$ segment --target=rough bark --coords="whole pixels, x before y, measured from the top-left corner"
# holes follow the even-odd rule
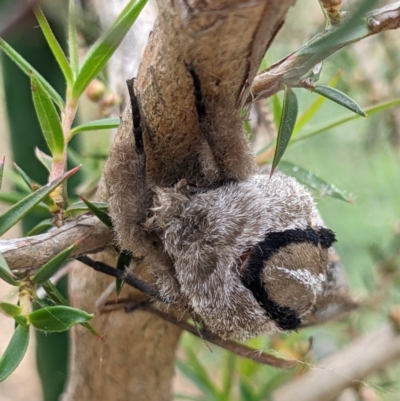
[[[192,65],[199,76],[203,93],[210,119],[217,121],[221,115],[232,115],[238,111],[242,102],[246,98],[262,57],[272,39],[279,29],[289,8],[295,0],[245,1],[221,0],[212,2],[171,0],[159,2],[160,14],[149,40],[139,72],[136,86],[146,127],[145,141],[148,179],[158,184],[169,185],[181,178],[188,178],[198,182],[199,170],[205,167],[205,160],[199,160],[199,143],[204,142],[195,111],[192,80],[185,65]],[[171,379],[173,375],[175,350],[180,334],[179,329],[146,312],[137,311],[129,315],[119,312],[95,317],[94,325],[106,339],[105,344],[78,328],[74,330],[69,385],[63,400],[169,400],[171,396]],[[94,304],[110,282],[108,278],[77,266],[71,280],[71,291],[74,305],[89,311],[94,309]],[[114,150],[121,146],[132,146],[131,124],[122,124],[113,146]],[[98,258],[110,264],[115,263],[115,254],[103,252]],[[254,160],[242,160],[235,168],[240,173],[242,163],[251,165],[243,167],[243,171],[251,170]],[[98,197],[103,200],[108,198],[106,181]],[[130,107],[125,110],[123,120],[129,120]],[[236,143],[243,147],[243,139],[238,138]],[[105,169],[112,169],[112,162]]]

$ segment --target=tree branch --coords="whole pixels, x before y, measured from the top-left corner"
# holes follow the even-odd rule
[[[102,308],[101,313],[108,313],[118,309],[123,308],[128,311],[143,310],[152,313],[160,318],[173,324],[186,331],[187,331],[205,341],[209,342],[234,353],[240,356],[251,360],[258,363],[286,369],[296,366],[299,362],[292,360],[288,360],[276,357],[272,355],[250,347],[244,344],[229,340],[224,340],[211,332],[178,319],[174,316],[161,311],[148,302],[144,302],[140,303],[128,300],[124,301],[122,300],[116,303],[106,305]]]
[[[40,267],[57,254],[81,238],[82,241],[74,251],[71,257],[77,257],[85,254],[97,252],[113,245],[113,232],[101,222],[97,217],[85,215],[73,220],[67,222],[60,228],[53,228],[47,233],[35,236],[6,240],[0,240],[0,252],[5,258],[10,269],[15,271],[22,272],[29,270],[33,270]]]
[[[337,398],[343,390],[357,382],[387,366],[400,358],[400,335],[391,324],[387,324],[378,330],[368,334],[352,343],[343,350],[324,360],[317,366],[304,375],[279,388],[274,393],[272,399],[278,401],[290,401],[295,399],[297,401],[331,401]]]
[[[247,104],[256,101],[267,98],[280,91],[285,83],[291,86],[296,86],[301,79],[317,64],[344,47],[373,35],[388,30],[400,28],[400,2],[397,2],[368,13],[366,20],[350,28],[350,32],[346,34],[346,38],[328,46],[325,43],[325,48],[319,52],[303,52],[307,45],[303,46],[255,77],[250,94],[246,100]],[[324,35],[336,32],[339,27],[335,27],[318,35],[309,42],[309,44],[315,44],[318,40],[323,39]]]

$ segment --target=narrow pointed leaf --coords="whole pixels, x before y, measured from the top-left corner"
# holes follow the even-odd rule
[[[29,323],[27,317],[22,315],[21,315],[18,314],[13,317],[15,321],[16,325],[20,325],[28,329],[29,327]]]
[[[22,360],[26,352],[29,342],[29,329],[21,325],[18,325],[6,350],[0,360],[0,382],[5,380],[18,366]]]
[[[62,295],[50,280],[48,280],[42,284],[43,289],[45,290],[50,299],[58,305],[69,306],[69,304],[65,297]],[[80,325],[87,329],[89,332],[97,337],[101,340],[104,341],[103,337],[99,335],[99,333],[88,323],[80,323]]]
[[[358,115],[351,115],[339,118],[322,125],[304,134],[292,140],[293,143],[301,141],[307,139],[325,132],[331,129],[339,126],[346,123],[355,120],[361,117]],[[400,98],[395,99],[391,99],[391,100],[374,105],[365,108],[366,113],[370,116],[377,113],[388,109],[392,107],[400,105]]]
[[[322,85],[318,85],[311,89],[311,91],[321,95],[333,101],[346,108],[363,117],[367,117],[367,115],[357,103],[352,99],[348,96],[342,92],[334,88],[328,86]]]
[[[19,284],[15,279],[14,275],[9,268],[7,263],[2,254],[0,252],[0,279],[4,280],[5,281],[9,284],[14,286],[18,286]]]
[[[285,151],[289,143],[296,122],[298,110],[298,104],[296,95],[292,89],[286,86],[285,92],[282,111],[278,134],[277,138],[275,151],[271,171],[271,175],[272,175],[279,162]]]
[[[32,278],[31,281],[37,284],[40,284],[50,279],[64,263],[69,257],[74,250],[81,241],[77,241],[77,242],[68,247],[53,258],[49,261],[42,267],[39,270]]]
[[[120,253],[120,254],[118,258],[117,265],[116,267],[118,270],[125,271],[129,264],[132,258],[132,256],[131,252],[124,250]],[[123,280],[117,279],[116,280],[116,291],[117,297],[120,295],[124,282]]]
[[[84,59],[80,70],[75,82],[72,92],[72,96],[76,99],[80,96],[94,78],[99,74],[115,51],[138,16],[140,12],[146,3],[147,0],[130,0],[108,31],[105,32],[92,46]]]
[[[31,236],[43,233],[43,232],[49,228],[53,227],[53,220],[51,219],[45,219],[39,223],[34,227],[25,235],[30,236]]]
[[[21,312],[21,307],[17,305],[4,302],[1,302],[0,305],[0,312],[8,316],[13,317],[20,314]]]
[[[69,86],[72,86],[73,82],[73,77],[71,68],[67,59],[50,26],[41,8],[37,6],[33,9],[37,20],[46,39],[46,41],[50,48]]]
[[[69,52],[70,64],[72,72],[74,78],[76,78],[79,70],[78,55],[78,43],[77,38],[76,19],[75,4],[75,0],[70,0],[69,3],[68,29],[68,38]]]
[[[273,116],[275,127],[278,127],[282,114],[282,106],[280,98],[280,93],[276,93],[271,97],[272,109]]]
[[[64,137],[62,128],[60,118],[52,101],[36,76],[32,74],[31,77],[31,87],[33,100],[36,112],[40,125],[42,131],[53,158],[59,161],[62,157],[64,150]]]
[[[112,222],[110,216],[104,211],[99,208],[93,203],[81,196],[82,201],[86,204],[88,208],[95,216],[99,218],[99,220],[103,222],[106,226],[111,228],[112,226]]]
[[[252,389],[245,381],[241,380],[240,381],[239,385],[240,395],[241,399],[248,401],[258,401],[255,394],[254,394]]]
[[[56,304],[65,306],[69,306],[69,304],[66,298],[61,294],[53,283],[49,280],[43,283],[42,282],[42,286],[45,291],[51,300],[53,300]]]
[[[43,152],[37,147],[35,147],[35,155],[37,158],[46,169],[50,172],[51,172],[52,166],[52,159],[50,156]]]
[[[0,193],[0,202],[2,202],[6,204],[13,205],[17,203],[21,200],[26,196],[26,194],[6,193]],[[41,202],[32,209],[32,213],[42,217],[45,216],[49,216],[50,214],[49,210],[48,209],[45,204]]]
[[[102,119],[89,122],[75,127],[71,130],[70,134],[70,138],[71,138],[78,133],[88,131],[94,131],[107,129],[118,128],[120,123],[120,119],[118,118],[105,118],[107,119]]]
[[[68,207],[65,211],[64,216],[69,216],[79,212],[86,212],[90,211],[90,210],[86,203],[82,201],[78,202],[76,202],[68,206]],[[91,202],[91,204],[101,210],[106,212],[107,211],[109,206],[108,203],[102,202]]]
[[[348,194],[344,191],[337,188],[333,185],[328,183],[314,174],[306,170],[301,167],[291,163],[285,161],[281,161],[279,169],[287,175],[294,177],[297,181],[318,192],[319,196],[326,196],[345,201],[352,204],[354,200],[351,195]]]
[[[224,401],[225,400],[229,400],[232,392],[235,374],[235,366],[236,356],[233,352],[228,352],[227,354],[224,368],[222,372],[223,376],[222,380],[223,386],[222,392]]]
[[[326,102],[326,98],[319,95],[298,119],[293,133],[293,138],[296,133],[300,131],[302,127],[308,123],[322,106]],[[331,87],[336,87],[339,81],[343,71],[343,68],[330,80],[329,85]]]
[[[40,188],[20,201],[3,214],[0,217],[0,236],[6,232],[28,213],[48,195],[58,186],[62,183],[69,178],[79,170],[80,166],[78,166],[62,175],[62,176],[50,183]]]
[[[51,98],[57,105],[59,109],[64,109],[64,102],[62,98],[56,91],[45,79],[36,69],[23,58],[10,46],[0,37],[0,47],[9,58],[16,63],[25,74],[29,76],[33,73],[40,82],[43,87],[48,94]]]
[[[365,0],[358,3],[358,7],[353,14],[350,14],[343,22],[324,32],[316,38],[301,48],[296,54],[297,56],[308,55],[312,55],[309,61],[311,65],[307,70],[311,69],[317,62],[326,58],[335,51],[349,44],[361,39],[370,34],[365,15],[379,0]]]
[[[191,367],[189,363],[186,363],[178,359],[176,362],[176,365],[183,374],[191,381],[202,391],[206,394],[211,397],[210,400],[217,400],[218,398],[216,389],[212,385],[210,388],[209,383],[205,383],[203,379],[194,368]]]
[[[188,363],[194,375],[192,381],[195,376],[197,384],[201,383],[201,387],[205,392],[218,398],[219,392],[212,380],[206,368],[200,361],[192,349],[187,346],[185,350],[188,358]]]
[[[49,307],[43,308],[30,313],[28,316],[30,323],[38,330],[49,332],[61,332],[67,330],[74,325],[87,322],[94,316],[81,310],[67,306],[51,306]]]
[[[14,166],[19,175],[21,176],[23,180],[29,188],[31,190],[35,190],[39,188],[39,185],[28,176],[25,171],[20,168],[15,162],[14,165]]]
[[[5,156],[3,156],[2,161],[0,163],[0,188],[1,190],[2,182],[3,174],[5,162]]]

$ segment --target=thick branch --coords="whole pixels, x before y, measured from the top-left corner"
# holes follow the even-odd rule
[[[295,399],[297,401],[331,401],[337,398],[343,390],[357,382],[385,367],[396,360],[400,359],[400,336],[393,326],[389,324],[376,331],[368,334],[352,343],[340,352],[324,360],[317,366],[304,375],[279,388],[273,395],[273,400],[280,401],[290,401]]]
[[[400,28],[400,1],[396,3],[377,9],[368,14],[367,21],[362,23],[366,27],[361,27],[361,23],[350,28],[353,30],[343,38],[335,43],[328,46],[325,43],[325,48],[319,52],[304,52],[305,45],[258,75],[254,80],[250,94],[247,98],[246,103],[250,103],[255,100],[259,100],[270,97],[282,89],[282,84],[287,84],[290,86],[297,85],[300,80],[317,64],[332,54],[346,46],[370,36],[388,30]],[[311,43],[323,38],[323,35],[318,35]],[[332,33],[337,28],[333,28]]]
[[[60,228],[54,228],[47,233],[29,237],[7,240],[0,240],[0,252],[6,260],[11,270],[22,272],[29,270],[35,269],[41,266],[57,254],[81,238],[82,241],[75,250],[71,257],[77,257],[84,254],[97,252],[112,245],[113,239],[113,232],[107,227],[96,217],[87,215],[68,222]]]
[[[209,159],[204,160],[203,137],[194,103],[193,82],[186,65],[191,65],[199,79],[208,119],[215,123],[209,127],[215,144],[222,142],[227,156],[223,159],[232,163],[238,172],[236,178],[243,178],[251,168],[252,158],[248,157],[238,160],[234,159],[247,144],[242,133],[232,122],[233,114],[237,115],[243,99],[246,99],[262,58],[270,43],[282,25],[285,17],[294,0],[251,0],[243,1],[221,0],[212,2],[175,0],[159,2],[160,17],[156,24],[143,57],[137,81],[137,89],[142,111],[147,123],[146,150],[148,154],[148,173],[157,184],[166,185],[176,182],[177,177],[184,177],[190,182],[199,183],[199,169],[211,169]]]

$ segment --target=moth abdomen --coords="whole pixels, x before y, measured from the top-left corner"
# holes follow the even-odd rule
[[[257,301],[265,311],[266,315],[270,318],[283,330],[296,330],[301,324],[301,317],[311,309],[315,302],[318,294],[322,289],[322,285],[325,280],[328,261],[328,249],[336,239],[333,232],[323,227],[308,227],[304,229],[299,228],[286,230],[279,232],[267,233],[263,241],[254,246],[241,271],[241,279],[244,286],[251,291]]]

